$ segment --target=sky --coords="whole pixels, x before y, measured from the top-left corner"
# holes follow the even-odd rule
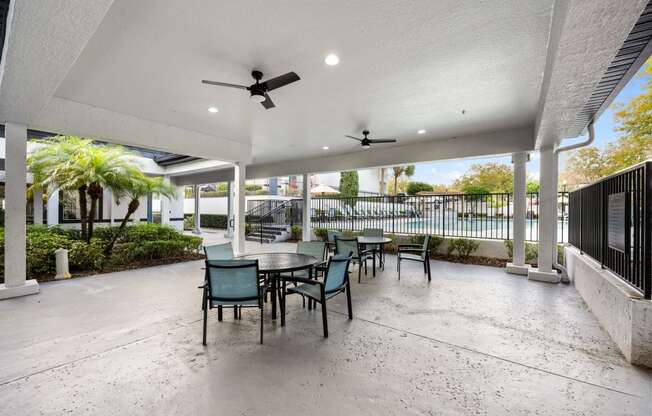
[[[511,165],[511,156],[452,160],[416,164],[415,169],[415,174],[410,180],[436,184],[450,185],[470,169],[471,165],[477,163],[481,164],[490,162]],[[618,139],[620,133],[615,131],[616,124],[613,116],[617,109],[618,104],[626,103],[636,96],[643,92],[647,79],[644,75],[644,67],[642,67],[636,76],[634,76],[616,98],[612,104],[600,117],[595,124],[595,138],[594,145],[602,149],[609,143]],[[529,178],[538,180],[540,164],[538,151],[531,154],[530,161],[527,165],[528,174]],[[587,136],[581,136],[575,139],[564,140],[563,145],[585,140]],[[560,172],[563,171],[566,157],[562,156],[560,160]]]

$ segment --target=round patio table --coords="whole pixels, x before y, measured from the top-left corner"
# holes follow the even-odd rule
[[[268,276],[271,281],[272,319],[276,319],[276,302],[278,282],[280,274],[285,273],[309,269],[322,262],[315,257],[303,254],[293,253],[256,253],[235,257],[239,260],[258,260],[258,266],[259,272]]]
[[[375,236],[358,236],[358,242],[363,245],[372,245],[373,247],[374,260],[373,263],[373,274],[375,277],[375,257],[377,253],[377,247],[381,247],[379,248],[378,253],[381,269],[384,270],[384,248],[385,244],[391,243],[393,240],[387,237]]]

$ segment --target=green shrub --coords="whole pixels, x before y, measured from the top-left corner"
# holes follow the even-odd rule
[[[430,239],[429,246],[430,252],[433,254],[437,253],[440,247],[444,241],[443,237],[432,235]],[[423,245],[424,240],[426,236],[420,235],[411,236],[411,244],[416,244]]]
[[[124,234],[126,231],[126,229],[120,230],[120,226],[109,226],[105,227],[99,227],[94,230],[93,237],[105,242],[105,243],[110,241],[115,237],[113,236]]]
[[[297,240],[298,240],[301,238],[302,232],[302,227],[297,225],[293,225],[292,227],[291,225],[291,233],[292,239]]]
[[[538,244],[534,243],[530,243],[526,242],[525,245],[525,262],[531,264],[535,264],[538,260]],[[513,259],[513,240],[505,240],[504,243],[507,249],[509,259]],[[562,251],[562,257],[563,255],[563,249]]]
[[[252,225],[250,223],[246,223],[245,226],[245,235],[249,235],[252,231]]]
[[[97,271],[102,270],[105,262],[105,256],[103,252],[106,242],[97,238],[93,238],[90,245],[82,241],[71,242],[68,255],[69,259],[69,266],[72,271]]]
[[[476,241],[462,238],[450,240],[447,250],[448,255],[451,255],[456,252],[459,257],[463,258],[467,258],[480,247],[480,243]]]
[[[68,249],[71,244],[71,240],[66,236],[62,234],[48,232],[46,227],[29,227],[26,238],[26,248],[27,254],[26,256],[27,276],[31,278],[41,278],[51,276],[56,272],[55,251],[60,248]]]
[[[190,230],[194,229],[195,221],[195,216],[193,215],[189,215],[184,217],[184,230]]]
[[[227,215],[207,214],[200,214],[201,227],[211,228],[226,229],[227,227],[228,219]]]
[[[329,231],[325,228],[315,228],[314,231],[316,237],[322,241],[326,241],[328,240],[327,231]]]

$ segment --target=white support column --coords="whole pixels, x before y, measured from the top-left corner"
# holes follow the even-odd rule
[[[201,220],[200,216],[201,210],[200,211],[201,194],[200,196],[201,186],[199,185],[193,185],[194,203],[194,228],[193,232],[196,234],[201,234]]]
[[[227,185],[227,231],[224,237],[232,239],[234,235],[234,186],[232,182],[228,180]]]
[[[513,201],[513,261],[506,264],[506,272],[516,274],[527,275],[531,266],[525,264],[525,245],[526,223],[527,206],[526,185],[527,179],[526,164],[528,160],[528,154],[524,152],[512,154],[514,182]]]
[[[303,193],[302,226],[302,237],[303,241],[311,241],[311,214],[310,216],[311,208],[310,181],[310,174],[303,174]]]
[[[27,130],[25,125],[10,123],[6,123],[5,128],[5,212],[5,250],[4,273],[5,283],[0,285],[0,299],[4,299],[31,294],[38,293],[39,286],[36,280],[26,280],[26,158]]]
[[[47,222],[48,226],[58,225],[59,219],[59,189],[55,189],[48,190],[47,207]]]
[[[160,196],[161,224],[163,225],[168,224],[169,226],[170,220],[170,212],[171,214],[170,205],[170,199],[164,196]],[[169,185],[170,183],[170,176],[164,176],[164,182]]]
[[[33,223],[39,225],[43,225],[43,195],[42,190],[33,190]]]
[[[540,182],[539,205],[539,223],[538,232],[539,236],[538,255],[538,268],[529,270],[528,279],[533,280],[556,283],[560,282],[560,276],[552,267],[553,261],[554,235],[557,231],[557,185],[558,161],[557,156],[552,148],[540,151]]]
[[[244,162],[237,162],[234,166],[234,218],[235,222],[234,231],[234,248],[237,256],[245,253],[245,225],[246,203],[245,197],[246,189],[245,185],[246,171],[246,167]]]

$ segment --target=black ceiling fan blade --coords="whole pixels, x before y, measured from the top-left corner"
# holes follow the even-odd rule
[[[275,105],[267,93],[265,93],[265,100],[260,103],[266,108],[264,109],[270,109],[275,107]]]
[[[300,78],[295,72],[289,72],[285,74],[268,80],[261,83],[267,91],[270,91],[300,80]]]
[[[348,135],[345,135],[345,137],[356,140],[361,142],[363,140],[356,137]]]
[[[395,139],[369,139],[370,143],[394,143],[398,141]]]
[[[202,83],[211,85],[235,88],[247,90],[249,88],[246,86],[242,86],[242,85],[226,83],[214,81],[206,80],[202,80]]]

